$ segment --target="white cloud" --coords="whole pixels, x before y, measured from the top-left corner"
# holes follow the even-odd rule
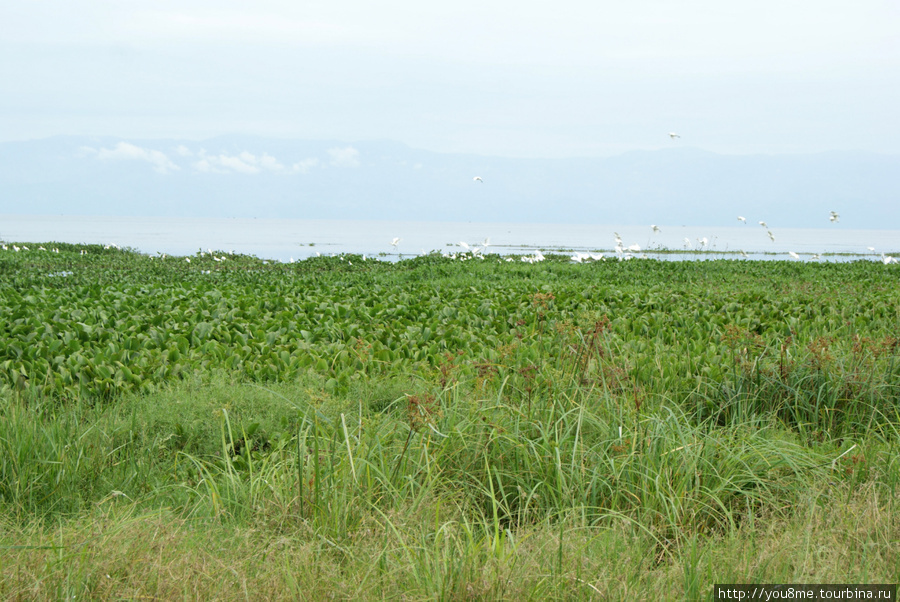
[[[169,159],[167,155],[157,150],[147,149],[125,142],[120,142],[112,149],[102,148],[96,151],[97,158],[104,161],[111,160],[136,160],[145,161],[151,164],[154,170],[162,174],[167,174],[181,169]],[[87,147],[83,147],[79,150],[82,157],[85,153],[94,154],[94,149]]]
[[[327,151],[331,158],[331,164],[337,166],[356,167],[360,164],[358,159],[359,155],[359,151],[352,147],[348,147],[344,148],[332,148]]]
[[[302,173],[304,174],[309,172],[310,169],[319,165],[319,158],[308,158],[295,163],[292,166],[292,171]]]
[[[189,149],[183,145],[180,145],[175,148],[177,154],[184,157],[188,157],[193,156],[194,153]]]
[[[295,164],[290,170],[276,158],[264,152],[260,155],[256,155],[248,151],[244,151],[232,156],[224,153],[217,155],[208,155],[202,149],[197,155],[201,158],[192,165],[198,171],[209,173],[240,173],[250,175],[255,175],[263,172],[280,173],[288,173],[294,171],[301,171],[305,174],[305,169],[299,169]]]
[[[195,170],[206,173],[227,173],[226,170],[216,168],[208,159],[204,158],[194,163],[193,166]]]
[[[258,160],[258,164],[264,169],[271,171],[281,172],[285,170],[284,165],[279,162],[273,157],[269,155],[264,153]]]
[[[251,174],[256,174],[260,172],[259,168],[245,161],[241,157],[222,155],[220,155],[216,158],[221,166],[229,168],[238,173]]]

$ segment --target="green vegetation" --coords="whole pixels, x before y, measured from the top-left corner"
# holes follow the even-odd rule
[[[559,256],[533,263],[499,261],[496,256],[458,262],[432,254],[391,264],[355,256],[314,258],[289,265],[218,253],[172,258],[93,246],[18,244],[29,251],[0,250],[0,598],[112,598],[267,599],[271,598],[558,599],[696,599],[708,597],[714,582],[897,582],[900,578],[898,484],[900,480],[900,270],[875,262],[831,263],[631,260],[574,264]]]

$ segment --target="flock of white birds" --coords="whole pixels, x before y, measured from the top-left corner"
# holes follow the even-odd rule
[[[443,253],[444,257],[463,261],[473,259],[485,259],[490,242],[488,238],[478,245],[473,245],[463,241],[456,244],[460,248],[456,251]],[[615,246],[613,250],[614,254],[609,256],[621,260],[627,260],[636,257],[647,257],[641,254],[641,245],[633,244],[626,246],[618,232],[614,232]],[[576,251],[570,257],[571,261],[577,263],[606,260],[607,256],[600,252],[580,252]],[[518,257],[520,261],[531,263],[542,261],[546,258],[539,250],[531,255]],[[707,237],[697,238],[697,250],[702,251],[709,248],[710,242]],[[777,239],[765,221],[759,220],[759,225],[765,229],[768,237],[774,243]],[[897,258],[881,253],[881,260],[885,265],[898,262]],[[685,236],[684,241],[684,250],[693,250],[694,246],[691,240]],[[833,223],[839,221],[839,214],[832,210],[829,215],[829,220]],[[657,234],[662,231],[658,225],[650,224],[651,234]],[[801,255],[794,251],[789,251],[788,255],[795,260],[802,260]],[[397,250],[401,240],[398,236],[389,243]],[[820,260],[821,256],[818,252],[810,255],[810,260]],[[743,216],[737,216],[737,220],[746,225],[747,219]],[[512,257],[497,260],[510,262],[517,260]],[[750,257],[745,251],[741,250],[740,255],[744,258]],[[477,175],[473,181],[483,183],[483,179]],[[872,247],[867,247],[868,252],[875,254],[876,249]]]
[[[487,239],[481,247],[471,246],[464,242],[459,242],[462,253],[444,253],[445,257],[464,260],[474,258],[483,259],[488,245]],[[635,253],[640,253],[641,247],[636,244],[625,246],[619,234],[614,232],[616,244],[614,248],[615,258],[625,260],[635,257]],[[571,257],[572,261],[578,263],[589,261],[605,260],[607,258],[601,253],[575,252]],[[759,220],[759,225],[766,229],[767,236],[772,242],[776,242],[776,237],[765,221]],[[697,238],[698,250],[706,250],[709,246],[709,241],[707,237]],[[521,260],[530,263],[543,260],[543,256],[538,252],[533,256],[522,257]],[[882,253],[881,259],[884,264],[898,263],[897,259]],[[830,211],[829,220],[833,224],[839,221],[840,215],[835,211]],[[693,249],[692,241],[688,238],[684,238],[685,251]],[[795,260],[802,260],[801,256],[796,251],[789,251],[788,255]],[[658,225],[651,224],[652,235],[662,232]],[[473,182],[483,184],[485,180],[480,176],[474,176]],[[682,137],[673,131],[667,135],[673,140]],[[396,250],[399,243],[400,238],[394,238],[391,244]],[[810,256],[811,260],[820,260],[822,255],[815,253]],[[737,220],[746,225],[747,219],[743,216],[737,216]],[[740,255],[745,258],[749,257],[745,251],[741,250]],[[867,247],[870,252],[875,253],[874,247]],[[506,261],[514,261],[511,257]]]

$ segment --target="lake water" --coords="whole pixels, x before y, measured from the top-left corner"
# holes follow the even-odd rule
[[[394,260],[432,251],[451,253],[461,251],[460,241],[476,246],[489,239],[488,253],[511,254],[530,254],[537,250],[547,253],[598,252],[613,258],[617,232],[625,246],[639,245],[643,255],[668,259],[743,257],[732,253],[742,251],[754,259],[786,259],[792,251],[809,260],[815,254],[828,254],[820,260],[835,261],[869,258],[880,261],[882,253],[900,257],[900,230],[855,230],[842,228],[840,223],[817,229],[782,228],[769,224],[776,241],[770,239],[765,228],[757,224],[716,227],[659,225],[660,232],[653,232],[649,226],[627,226],[588,224],[537,224],[499,223],[219,218],[181,218],[0,215],[0,240],[7,242],[56,242],[113,244],[137,249],[146,254],[192,255],[208,249],[252,255],[260,258],[286,262],[316,255],[363,254]],[[658,254],[659,250],[702,250],[703,254]],[[401,239],[395,247],[391,243],[395,237]]]

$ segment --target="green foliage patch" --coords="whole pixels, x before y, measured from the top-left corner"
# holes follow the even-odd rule
[[[897,268],[867,261],[816,264],[724,260],[693,262],[641,260],[573,264],[561,256],[539,263],[505,262],[494,256],[462,262],[431,255],[390,264],[356,256],[318,257],[292,264],[271,263],[251,257],[199,252],[190,258],[148,257],[132,251],[47,243],[28,245],[29,252],[0,252],[0,386],[39,398],[103,401],[128,392],[148,392],[178,381],[222,373],[239,382],[267,383],[290,382],[312,372],[322,378],[328,392],[347,391],[356,380],[403,372],[442,386],[462,380],[485,394],[503,387],[505,396],[526,400],[572,378],[655,402],[675,399],[693,414],[727,420],[731,414],[775,411],[794,427],[816,432],[866,428],[896,417],[900,305]]]

